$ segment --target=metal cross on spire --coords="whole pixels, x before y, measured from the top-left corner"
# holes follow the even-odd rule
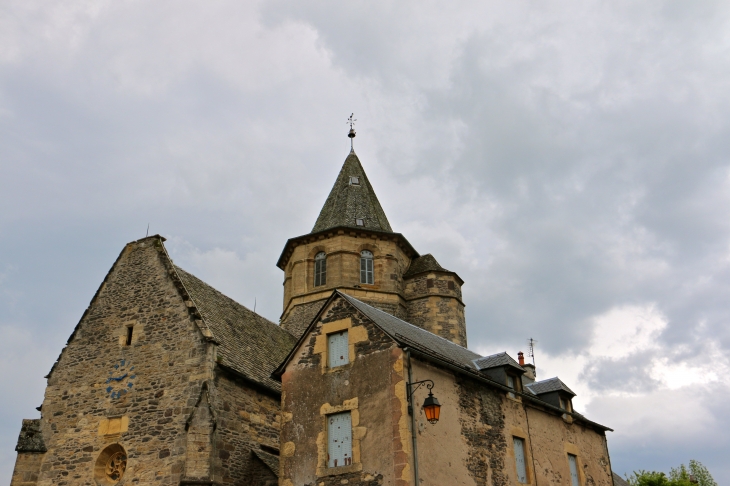
[[[355,122],[358,121],[352,117],[354,117],[354,113],[352,113],[348,119],[346,123],[350,125],[350,130],[348,134],[349,139],[350,137],[351,143],[351,152],[354,152],[354,147],[353,140],[356,135],[354,128]]]

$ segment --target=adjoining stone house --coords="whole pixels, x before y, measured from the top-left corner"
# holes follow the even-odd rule
[[[454,343],[364,303],[336,290],[277,372],[282,381],[281,486],[326,485],[442,485],[451,484],[488,485],[612,485],[612,479],[605,433],[609,429],[574,412],[569,401],[575,394],[557,378],[535,383],[532,368],[521,366],[504,353],[484,358]],[[407,386],[428,379],[442,410],[437,424],[428,424],[422,406],[429,390]],[[415,390],[409,402],[409,389]]]
[[[419,255],[403,235],[393,232],[356,154],[349,153],[311,233],[288,240],[277,264],[284,272],[284,303],[279,326],[257,315],[173,264],[159,235],[127,244],[100,287],[49,375],[40,419],[23,421],[12,485],[231,485],[376,484],[522,484],[610,485],[610,468],[604,433],[607,429],[572,411],[570,400],[574,393],[558,379],[534,382],[534,370],[504,354],[484,358],[468,350],[461,278],[428,255]],[[431,379],[444,408],[440,423],[425,425],[419,404],[425,390],[415,391],[413,416],[407,414],[405,383]],[[353,449],[344,466],[326,463],[328,420],[337,418],[342,433],[349,431]],[[328,334],[339,338],[340,356],[349,362],[330,369]]]

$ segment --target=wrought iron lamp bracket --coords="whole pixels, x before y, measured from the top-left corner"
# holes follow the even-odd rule
[[[413,415],[413,408],[412,401],[413,395],[419,388],[425,384],[427,389],[429,390],[429,395],[433,395],[431,391],[434,386],[434,382],[429,379],[424,380],[411,383],[407,383],[407,389],[408,411],[409,415]]]

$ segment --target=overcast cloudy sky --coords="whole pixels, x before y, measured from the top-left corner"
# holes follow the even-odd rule
[[[539,377],[561,376],[579,395],[575,405],[592,419],[616,429],[608,435],[613,469],[621,474],[637,469],[665,470],[694,458],[708,466],[720,484],[729,483],[730,323],[730,1],[406,1],[267,1],[1,0],[0,5],[0,397],[0,483],[9,483],[21,419],[37,417],[48,371],[124,243],[152,233],[162,234],[176,263],[248,306],[277,322],[281,309],[282,274],[274,265],[286,239],[309,232],[349,149],[345,120],[352,111],[358,119],[356,149],[395,231],[463,277],[470,347],[481,353],[524,350],[527,337],[536,338]]]

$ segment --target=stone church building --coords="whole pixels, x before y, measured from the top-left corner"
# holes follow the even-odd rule
[[[127,244],[107,274],[47,377],[47,386],[38,419],[23,420],[11,486],[141,485],[222,485],[287,486],[374,485],[609,486],[613,484],[605,432],[611,430],[572,410],[571,399],[576,395],[558,378],[537,381],[534,367],[505,353],[483,357],[468,349],[461,277],[441,266],[431,254],[420,255],[402,234],[393,231],[356,154],[351,150],[311,232],[288,240],[276,265],[284,272],[283,310],[279,324],[266,320],[175,265],[166,251],[163,237],[156,235]]]

